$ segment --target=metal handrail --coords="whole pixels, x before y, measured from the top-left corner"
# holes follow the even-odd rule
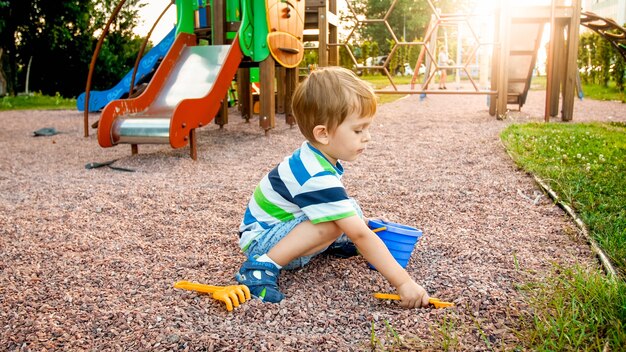
[[[85,96],[84,119],[84,137],[89,137],[89,125],[88,121],[89,109],[89,103],[91,83],[96,60],[98,56],[102,46],[104,39],[108,33],[111,24],[115,18],[116,18],[122,7],[125,4],[126,0],[121,0],[116,7],[107,22],[99,39],[95,50],[91,60],[87,81],[86,86]]]
[[[144,39],[134,65],[133,70],[132,76],[130,81],[129,98],[133,93],[135,82],[136,74],[138,67],[140,61],[143,56],[147,43],[152,33],[156,26],[164,15],[174,3],[174,0],[172,0],[165,8],[154,23]]]

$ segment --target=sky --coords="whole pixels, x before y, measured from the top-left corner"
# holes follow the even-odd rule
[[[154,23],[165,8],[170,2],[170,0],[144,0],[145,6],[141,9],[139,14],[140,16],[139,24],[135,30],[135,33],[145,37]],[[161,19],[153,31],[151,36],[151,40],[155,45],[162,40],[170,31],[175,26],[176,20],[176,10],[173,4]]]

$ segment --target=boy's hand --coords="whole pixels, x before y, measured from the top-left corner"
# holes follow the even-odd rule
[[[414,281],[410,280],[401,285],[397,289],[399,296],[400,294],[401,300],[400,305],[403,307],[408,308],[427,307],[429,304],[429,296],[423,287],[419,285]]]
[[[385,216],[378,216],[371,218],[363,217],[363,219],[366,225],[369,225],[369,221],[373,220],[376,221],[390,222],[390,220]]]

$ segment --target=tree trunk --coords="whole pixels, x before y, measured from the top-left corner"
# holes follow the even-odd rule
[[[7,25],[0,33],[0,50],[2,50],[2,54],[0,57],[0,79],[6,84],[5,93],[9,95],[16,95],[17,86],[16,82],[17,76],[17,68],[15,54],[16,56],[16,47],[14,38],[15,28],[11,28]]]
[[[5,96],[7,93],[7,83],[6,76],[4,73],[2,62],[3,62],[3,55],[4,51],[1,47],[0,50],[0,97]]]

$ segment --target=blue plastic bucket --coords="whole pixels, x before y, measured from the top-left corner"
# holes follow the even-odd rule
[[[422,231],[412,227],[391,222],[385,222],[381,220],[370,220],[368,225],[381,239],[385,244],[396,261],[405,269],[410,258],[415,245],[422,235]],[[385,228],[387,229],[377,231],[375,230]],[[370,265],[371,269],[375,269],[371,264]]]

